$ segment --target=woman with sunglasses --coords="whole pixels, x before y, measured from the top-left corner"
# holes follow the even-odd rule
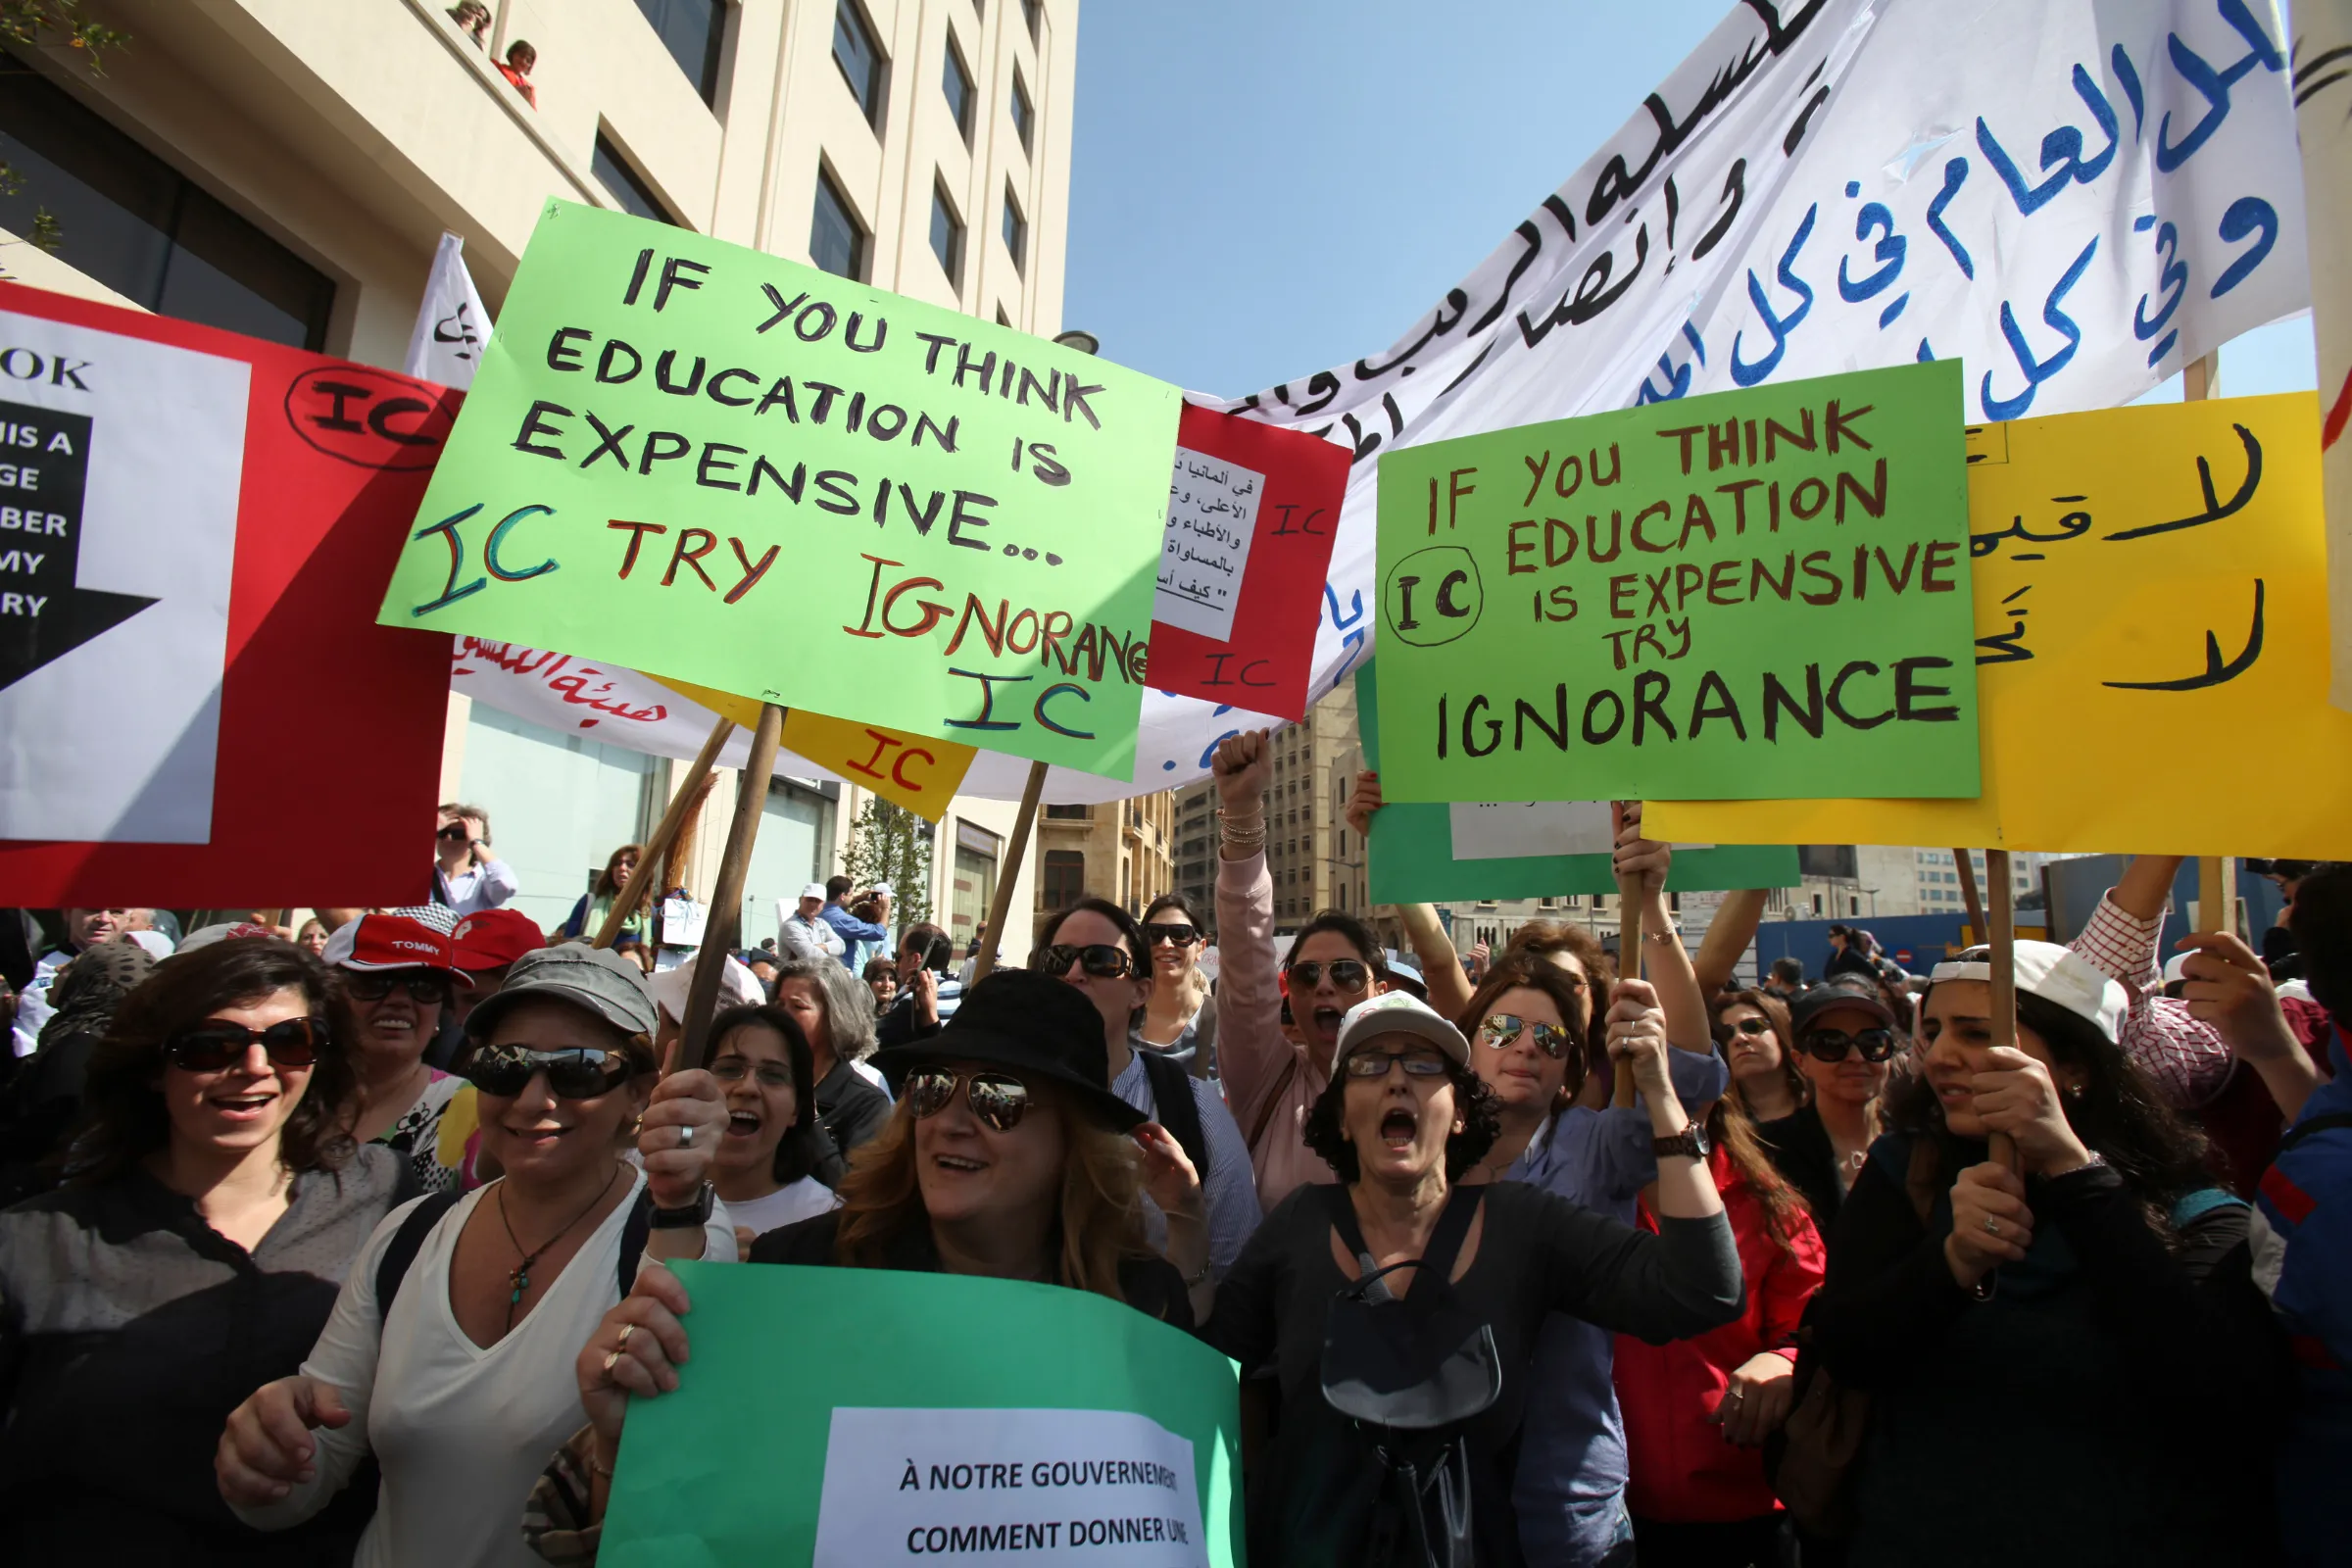
[[[875,1026],[867,989],[836,960],[793,958],[779,964],[774,1003],[799,1024],[812,1056],[811,1103],[836,1149],[844,1157],[878,1135],[890,1115],[890,1100],[865,1059],[875,1051]]]
[[[1525,1559],[1512,1486],[1524,1411],[1550,1394],[1530,1376],[1540,1335],[1557,1314],[1658,1338],[1701,1332],[1731,1318],[1740,1302],[1737,1261],[1699,1141],[1670,1088],[1664,1017],[1648,985],[1625,982],[1606,1019],[1608,1047],[1642,1086],[1655,1153],[1662,1234],[1645,1234],[1527,1184],[1467,1182],[1499,1131],[1494,1095],[1470,1067],[1472,1049],[1459,1030],[1405,992],[1390,993],[1352,1008],[1341,1028],[1330,1081],[1311,1108],[1303,1136],[1340,1182],[1299,1187],[1269,1216],[1222,1286],[1205,1337],[1250,1372],[1273,1368],[1282,1398],[1273,1450],[1254,1478],[1250,1500],[1250,1560],[1288,1565],[1361,1562],[1375,1518],[1408,1483],[1388,1467],[1407,1454],[1356,1427],[1332,1401],[1323,1367],[1333,1298],[1369,1274],[1409,1305],[1434,1291],[1456,1321],[1485,1325],[1501,1390],[1492,1403],[1434,1435],[1436,1445],[1463,1444],[1447,1470],[1467,1474],[1467,1498],[1450,1497],[1450,1512],[1467,1511],[1476,1565],[1516,1565]]]
[[[1098,1014],[1078,991],[1033,970],[999,970],[975,985],[940,1035],[877,1058],[902,1089],[888,1128],[858,1155],[841,1186],[842,1207],[759,1238],[750,1262],[896,1269],[1039,1282],[1101,1294],[1182,1329],[1194,1326],[1185,1288],[1174,1268],[1147,1246],[1140,1221],[1139,1190],[1173,1211],[1198,1202],[1198,1183],[1171,1140],[1150,1137],[1137,1110],[1102,1087],[1108,1071]],[[530,1496],[524,1535],[546,1559],[574,1565],[592,1560],[631,1396],[652,1397],[676,1389],[692,1327],[690,1297],[673,1273],[650,1267],[585,1342],[573,1368],[590,1424],[563,1447]]]
[[[1172,1137],[1200,1176],[1205,1199],[1208,1232],[1203,1259],[1185,1220],[1177,1215],[1173,1233],[1165,1235],[1158,1213],[1147,1215],[1149,1238],[1191,1259],[1184,1271],[1203,1309],[1217,1280],[1231,1265],[1260,1219],[1253,1169],[1234,1117],[1214,1085],[1189,1075],[1178,1063],[1143,1046],[1137,1033],[1151,993],[1152,971],[1143,929],[1129,912],[1102,899],[1085,898],[1052,915],[1045,924],[1031,953],[1031,968],[1079,990],[1096,1009],[1105,1045],[1109,1090]]]
[[[210,1459],[223,1420],[256,1384],[294,1370],[325,1324],[350,1261],[401,1196],[402,1163],[390,1151],[354,1145],[340,1111],[354,1085],[350,1024],[332,973],[297,947],[270,938],[229,939],[167,959],[122,1002],[88,1062],[84,1122],[72,1145],[65,1188],[0,1213],[0,1562],[314,1563],[346,1557],[368,1514],[366,1498],[324,1513],[289,1537],[266,1538],[235,1520],[212,1487]]]
[[[1168,893],[1153,900],[1144,912],[1143,926],[1151,957],[1151,989],[1137,1033],[1139,1045],[1182,1060],[1196,1078],[1216,1079],[1216,1010],[1208,1005],[1210,984],[1198,961],[1208,941],[1207,927],[1192,904],[1182,894]]]
[[[1758,1137],[1780,1174],[1803,1196],[1818,1226],[1826,1235],[1882,1126],[1880,1103],[1891,1073],[1890,1061],[1902,1040],[1873,976],[1842,973],[1808,991],[1789,1007],[1800,1068],[1810,1088],[1810,1098],[1790,1115],[1759,1125]]]
[[[1844,1387],[1869,1391],[1870,1426],[1850,1480],[1852,1566],[1929,1568],[1994,1561],[2029,1568],[2245,1564],[2277,1561],[2268,1494],[2285,1359],[2277,1323],[2252,1272],[2247,1205],[2214,1187],[2204,1141],[2171,1110],[2118,1044],[2129,992],[2080,956],[2043,942],[2015,943],[2016,1048],[1994,1046],[1985,950],[1936,966],[1922,1006],[1923,1071],[1898,1095],[1891,1121],[1844,1201],[1826,1281],[1807,1318],[1821,1366]],[[2012,1140],[2017,1169],[1988,1159],[1992,1133]]]
[[[1791,1117],[1811,1099],[1812,1087],[1790,1043],[1794,1038],[1787,1002],[1769,993],[1750,989],[1720,996],[1714,1004],[1714,1036],[1729,1067],[1732,1094],[1752,1125],[1760,1125]]]
[[[712,1182],[734,1227],[739,1249],[746,1256],[758,1235],[832,1209],[842,1166],[815,1109],[811,1049],[801,1026],[789,1009],[772,1004],[730,1008],[712,1019],[709,1070],[721,1088],[728,1118],[711,1166]]]
[[[453,937],[411,916],[370,912],[337,930],[330,938],[322,961],[340,970],[356,1023],[356,1061],[361,1079],[352,1113],[354,1134],[361,1142],[385,1145],[409,1161],[413,1178],[427,1191],[446,1192],[466,1187],[476,1143],[477,1111],[472,1089],[463,1078],[434,1069],[425,1059],[458,984],[469,984],[457,968]]]
[[[727,1124],[717,1083],[707,1071],[679,1072],[654,1083],[656,1006],[636,966],[610,951],[570,943],[519,958],[500,993],[472,1013],[466,1068],[482,1099],[484,1147],[505,1175],[466,1196],[433,1195],[387,1217],[353,1262],[331,1317],[300,1373],[265,1385],[230,1415],[216,1457],[220,1493],[248,1522],[269,1530],[295,1526],[326,1507],[371,1453],[382,1475],[374,1516],[359,1544],[357,1568],[430,1563],[439,1568],[485,1568],[532,1561],[514,1530],[514,1511],[552,1450],[584,1417],[567,1369],[581,1343],[635,1278],[641,1258],[737,1259],[736,1239],[705,1177]],[[643,1165],[622,1157],[633,1140]]]

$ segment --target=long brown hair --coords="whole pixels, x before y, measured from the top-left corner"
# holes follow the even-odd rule
[[[1031,1114],[1045,1112],[1060,1117],[1066,1148],[1058,1219],[1058,1283],[1126,1303],[1118,1277],[1123,1261],[1154,1257],[1143,1235],[1139,1155],[1130,1140],[1085,1118],[1073,1108],[1033,1091]],[[845,1267],[886,1267],[889,1243],[928,1220],[919,1186],[912,1110],[903,1096],[880,1132],[854,1152],[838,1190],[842,1202],[835,1246],[835,1260]]]
[[[1790,1238],[1795,1218],[1811,1216],[1802,1197],[1788,1184],[1769,1158],[1755,1131],[1755,1124],[1734,1096],[1726,1095],[1713,1102],[1705,1123],[1709,1140],[1724,1151],[1739,1177],[1751,1190],[1763,1208],[1768,1232],[1783,1250],[1794,1252]]]
[[[648,869],[644,864],[644,846],[632,842],[616,848],[609,857],[605,868],[596,879],[592,889],[592,899],[616,898],[622,889],[614,874],[614,868],[623,857],[631,857],[639,862],[631,877]]]
[[[1762,1014],[1773,1030],[1780,1048],[1780,1070],[1799,1109],[1812,1100],[1812,1085],[1797,1063],[1798,1051],[1789,1012],[1784,1001],[1761,990],[1749,989],[1715,996],[1709,1003],[1711,1034],[1728,1062],[1731,1028],[1724,1015],[1733,1005],[1745,1005]],[[1753,1118],[1745,1115],[1744,1097],[1736,1078],[1730,1082],[1729,1097],[1739,1102],[1744,1119],[1753,1125]]]
[[[1578,985],[1560,964],[1532,953],[1512,949],[1494,964],[1454,1022],[1466,1039],[1472,1041],[1475,1054],[1479,1028],[1503,994],[1515,989],[1531,989],[1541,992],[1552,1002],[1568,1029],[1573,1048],[1564,1063],[1567,1070],[1559,1097],[1550,1110],[1554,1115],[1573,1103],[1591,1068],[1592,1054],[1597,1046],[1605,1052],[1597,1022],[1605,1011],[1602,1000]],[[1584,986],[1602,983],[1589,973]]]

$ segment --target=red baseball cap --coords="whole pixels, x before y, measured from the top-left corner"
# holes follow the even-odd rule
[[[547,946],[543,932],[529,916],[513,908],[496,908],[469,913],[459,921],[453,934],[456,966],[463,971],[475,972],[508,967],[527,953],[541,951]]]
[[[321,956],[326,964],[356,971],[424,968],[455,974],[457,970],[452,937],[409,916],[370,912],[333,932]]]

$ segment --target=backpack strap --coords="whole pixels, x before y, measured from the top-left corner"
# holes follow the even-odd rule
[[[2278,1147],[2278,1154],[2282,1155],[2308,1136],[2322,1132],[2352,1127],[2352,1112],[2337,1112],[2305,1118],[2298,1122],[2283,1135]]]
[[[649,1242],[654,1203],[649,1185],[639,1191],[624,1226],[616,1267],[618,1294],[625,1298],[631,1292],[640,1260]]]
[[[1209,1171],[1208,1152],[1201,1116],[1192,1086],[1194,1081],[1183,1064],[1145,1046],[1134,1048],[1143,1060],[1157,1111],[1156,1119],[1174,1136],[1205,1186]]]
[[[436,1192],[425,1197],[412,1209],[395,1232],[379,1259],[374,1282],[379,1324],[386,1318],[403,1281],[430,1231],[465,1196],[455,1192]]]
[[[1459,1250],[1482,1200],[1486,1187],[1455,1184],[1420,1259],[1400,1262],[1382,1272],[1418,1265],[1442,1281],[1449,1279]],[[1337,1184],[1317,1184],[1314,1190],[1322,1194],[1331,1221],[1351,1253],[1367,1271],[1365,1281],[1376,1281],[1369,1251],[1346,1186]],[[1367,1299],[1383,1299],[1384,1293],[1367,1295]]]
[[[1249,1147],[1254,1158],[1266,1132],[1298,1069],[1298,1055],[1296,1048],[1289,1048],[1283,1067],[1260,1108],[1249,1137]]]

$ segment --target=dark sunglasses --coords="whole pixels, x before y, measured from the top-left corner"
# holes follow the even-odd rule
[[[1157,923],[1145,926],[1147,945],[1155,947],[1165,943],[1180,947],[1190,946],[1200,936],[1197,928],[1187,923]]]
[[[924,1068],[907,1073],[903,1093],[914,1118],[923,1119],[945,1110],[956,1097],[959,1086],[966,1086],[967,1103],[973,1115],[983,1124],[1000,1133],[1007,1133],[1017,1126],[1031,1102],[1027,1086],[1017,1078],[999,1072],[964,1073],[943,1068]]]
[[[1351,993],[1367,989],[1372,971],[1368,965],[1357,959],[1338,959],[1327,963],[1319,960],[1303,960],[1292,963],[1286,971],[1294,989],[1311,990],[1318,985],[1327,969],[1336,989],[1344,993]]]
[[[252,1045],[261,1044],[273,1066],[306,1067],[315,1063],[318,1047],[328,1039],[327,1025],[323,1018],[308,1017],[283,1020],[261,1030],[214,1019],[172,1036],[164,1047],[167,1059],[181,1070],[201,1073],[218,1072],[243,1062]]]
[[[1727,1035],[1734,1031],[1751,1037],[1761,1037],[1772,1032],[1773,1026],[1769,1020],[1759,1017],[1750,1016],[1727,1025],[1725,1031]]]
[[[1046,975],[1056,978],[1066,975],[1073,965],[1080,965],[1088,975],[1102,978],[1123,978],[1132,975],[1132,956],[1123,947],[1107,944],[1074,946],[1057,944],[1044,948],[1037,956],[1036,968]]]
[[[418,1004],[449,1001],[449,982],[445,977],[431,973],[387,971],[368,972],[347,971],[344,988],[352,998],[366,1002],[379,1002],[388,998],[396,987],[405,989],[410,999]]]
[[[1397,1054],[1365,1050],[1350,1054],[1346,1062],[1346,1075],[1350,1078],[1366,1080],[1386,1078],[1393,1064],[1400,1065],[1408,1077],[1432,1078],[1446,1075],[1448,1063],[1443,1056],[1432,1054]]]
[[[632,1069],[624,1054],[597,1049],[570,1049],[547,1052],[515,1047],[486,1047],[475,1050],[466,1064],[463,1075],[482,1094],[507,1099],[520,1094],[539,1073],[546,1073],[552,1094],[563,1100],[595,1100],[620,1086],[632,1076]]]
[[[1818,1060],[1832,1064],[1842,1061],[1850,1050],[1858,1050],[1863,1060],[1872,1063],[1886,1061],[1896,1049],[1897,1037],[1892,1029],[1874,1027],[1849,1035],[1841,1031],[1824,1029],[1811,1032],[1803,1038],[1804,1051]]]
[[[1566,1055],[1571,1042],[1569,1032],[1561,1026],[1542,1021],[1530,1021],[1508,1013],[1494,1013],[1485,1018],[1478,1037],[1490,1048],[1500,1050],[1510,1048],[1525,1032],[1532,1030],[1535,1044],[1546,1056],[1560,1060]]]
[[[437,838],[464,841],[469,841],[469,836],[465,826],[461,823],[451,823],[438,830]]]

